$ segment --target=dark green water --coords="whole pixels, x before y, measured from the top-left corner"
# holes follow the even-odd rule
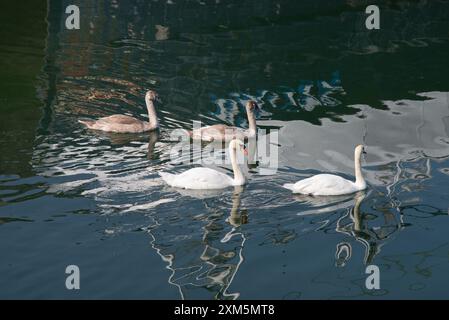
[[[300,299],[447,298],[449,258],[449,79],[449,1],[410,1],[380,2],[381,30],[368,31],[365,27],[365,1],[131,1],[123,2],[78,0],[81,12],[81,30],[65,30],[65,7],[73,2],[64,1],[5,3],[0,11],[0,289],[0,298],[45,298]],[[263,174],[263,163],[246,171],[249,182],[242,190],[227,189],[218,193],[194,194],[175,190],[162,183],[156,172],[187,169],[192,165],[170,163],[171,129],[192,127],[192,120],[247,126],[243,103],[248,99],[257,100],[262,109],[258,117],[258,128],[279,129],[279,167],[276,173]],[[361,142],[368,148],[362,165],[369,185],[367,192],[336,198],[295,197],[280,186],[318,172],[334,172],[353,177],[353,147]],[[147,89],[155,89],[164,101],[158,110],[161,126],[161,134],[113,135],[86,131],[76,120],[123,113],[145,119],[144,94]],[[81,272],[81,289],[75,292],[65,289],[66,265],[77,264]],[[365,268],[372,263],[381,269],[380,290],[367,290]]]

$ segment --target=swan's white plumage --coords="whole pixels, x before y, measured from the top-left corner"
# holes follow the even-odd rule
[[[225,174],[213,169],[202,167],[193,168],[177,175],[163,172],[159,172],[159,174],[166,183],[171,186],[180,188],[201,190],[212,189],[222,189],[231,186],[237,186],[245,184],[245,179],[237,162],[236,151],[239,147],[244,150],[245,146],[241,140],[233,139],[229,145],[229,149],[234,176],[234,179]]]
[[[234,180],[232,178],[225,174],[213,169],[202,167],[196,167],[188,170],[182,173],[177,175],[163,172],[159,172],[159,174],[166,183],[171,186],[174,187],[189,189],[220,189],[235,185],[234,184]]]
[[[356,192],[362,190],[354,182],[350,181],[339,176],[328,174],[320,174],[299,181],[294,184],[285,184],[284,187],[290,190],[294,193],[306,194],[311,195],[324,195],[331,196],[347,194]]]
[[[354,193],[366,189],[367,186],[362,174],[360,162],[361,155],[364,150],[363,145],[358,145],[355,149],[354,154],[355,172],[356,178],[355,182],[346,179],[336,175],[328,174],[319,174],[299,181],[294,184],[284,184],[283,187],[290,190],[294,193],[296,193],[317,196],[335,196]]]

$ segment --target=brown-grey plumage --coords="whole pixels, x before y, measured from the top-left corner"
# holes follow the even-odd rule
[[[155,108],[154,103],[158,98],[157,93],[151,90],[148,90],[145,96],[145,100],[148,113],[149,121],[143,121],[127,115],[114,115],[105,117],[95,120],[77,120],[89,129],[119,133],[139,133],[157,129],[159,125]]]
[[[258,105],[253,101],[248,101],[246,104],[246,109],[249,127],[248,129],[239,128],[237,127],[220,124],[213,125],[195,129],[189,132],[189,134],[193,139],[197,140],[210,141],[230,141],[233,139],[238,139],[243,140],[246,138],[255,136],[257,131],[255,115],[255,111],[259,109]]]

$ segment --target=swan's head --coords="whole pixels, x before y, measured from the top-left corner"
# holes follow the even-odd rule
[[[161,102],[161,101],[158,95],[155,91],[151,90],[149,90],[146,92],[145,99],[148,101],[157,102]]]
[[[360,156],[362,154],[366,154],[365,148],[364,145],[357,145],[355,149],[355,154],[356,156]]]
[[[246,109],[247,113],[254,113],[256,111],[260,111],[260,106],[259,108],[258,104],[254,101],[251,100],[246,103]]]
[[[237,139],[233,139],[230,143],[229,148],[232,150],[238,150],[242,151],[246,156],[247,154],[247,150],[245,145],[241,140]]]

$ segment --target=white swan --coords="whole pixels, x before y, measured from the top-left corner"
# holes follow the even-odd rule
[[[237,162],[237,149],[241,149],[246,153],[245,147],[242,141],[234,138],[229,145],[229,149],[234,176],[234,179],[225,174],[213,169],[202,167],[193,168],[177,175],[164,172],[159,172],[159,174],[167,184],[173,187],[188,189],[220,189],[232,186],[237,186],[245,184],[245,178]]]
[[[246,109],[248,121],[249,129],[244,129],[236,127],[219,124],[204,127],[196,129],[188,132],[192,139],[196,140],[211,141],[229,141],[236,138],[237,139],[243,140],[247,138],[256,136],[257,131],[255,114],[254,114],[256,110],[260,110],[259,106],[253,101],[248,101],[246,104]]]
[[[356,178],[355,182],[348,180],[336,175],[328,174],[319,174],[299,181],[294,184],[284,184],[283,187],[290,190],[294,193],[306,194],[316,196],[322,195],[323,196],[333,196],[353,193],[362,190],[366,189],[367,185],[362,174],[360,160],[362,153],[365,153],[363,145],[358,145],[355,149],[354,155],[355,169],[355,174]]]
[[[158,94],[150,89],[145,96],[145,100],[148,112],[149,121],[143,121],[127,115],[114,115],[101,118],[97,120],[79,120],[77,121],[85,125],[90,129],[109,132],[124,133],[139,133],[154,130],[159,127],[156,111],[154,105],[154,101],[158,100]]]

